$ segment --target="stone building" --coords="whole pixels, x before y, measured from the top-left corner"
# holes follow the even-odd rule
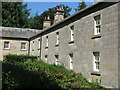
[[[46,18],[44,24],[45,25],[43,30],[37,33],[36,31],[29,36],[24,35],[22,35],[27,37],[27,39],[23,40],[23,36],[21,42],[16,38],[14,38],[14,43],[15,41],[20,43],[24,42],[28,43],[27,48],[28,48],[25,52],[21,51],[20,50],[20,45],[16,44],[12,46],[17,46],[16,52],[12,50],[12,47],[10,53],[21,54],[28,54],[37,56],[42,59],[46,62],[50,64],[63,65],[68,69],[70,69],[76,72],[77,73],[81,73],[86,77],[88,81],[93,82],[97,82],[101,84],[103,86],[111,88],[120,88],[120,79],[119,81],[120,75],[119,76],[120,69],[119,71],[120,48],[119,26],[120,16],[119,18],[120,12],[120,2],[98,2],[64,19],[63,16],[64,15],[62,9],[58,6],[55,16],[55,22],[51,27],[50,25],[49,18]],[[5,39],[3,37],[2,41],[4,41],[4,47],[5,45],[5,41],[12,40],[11,36],[7,36],[9,37]],[[7,52],[2,49],[3,53]],[[12,37],[13,36],[15,35],[11,33]]]
[[[40,32],[39,30],[29,29],[18,28],[6,27],[0,27],[0,60],[3,60],[4,56],[8,54],[28,54],[30,50],[29,45],[30,45],[29,42],[29,38],[34,35]]]

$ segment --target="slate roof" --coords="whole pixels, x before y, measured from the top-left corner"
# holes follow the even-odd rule
[[[102,2],[98,2],[93,4],[89,6],[88,6],[85,8],[69,16],[62,20],[55,23],[51,26],[47,28],[45,28],[39,33],[31,37],[30,39],[35,38],[35,37],[40,35],[45,32],[50,30],[50,29],[55,27],[70,19],[83,12],[90,8],[92,8],[92,7],[97,5]]]
[[[7,27],[0,27],[0,37],[3,38],[15,38],[24,39],[28,39],[33,36],[41,32],[41,30],[32,29],[26,28],[21,28]]]
[[[24,39],[28,39],[28,40],[36,37],[50,30],[51,29],[56,27],[73,18],[77,16],[78,15],[82,14],[86,11],[92,8],[94,8],[98,7],[99,4],[103,2],[98,2],[94,4],[87,7],[88,8],[83,9],[68,17],[63,20],[56,23],[51,26],[51,27],[43,29],[43,30],[29,29],[25,28],[24,30],[24,28],[20,28],[6,27],[0,27],[0,37],[5,38],[16,38],[14,39],[19,38]],[[119,2],[115,2],[113,3],[117,3]],[[2,30],[2,35],[1,33]]]
[[[58,26],[71,19],[75,17],[76,17],[76,16],[81,14],[81,15],[86,12],[86,11],[90,9],[99,7],[99,4],[104,3],[102,2],[97,2],[93,4],[89,6],[88,6],[85,8],[77,12],[72,15],[71,15],[64,19],[52,25],[51,27],[45,28],[38,34],[35,35],[30,38],[31,39],[37,37],[35,36],[39,36],[53,28],[57,27]],[[105,5],[105,3],[109,3],[109,5],[110,5],[120,2],[120,0],[116,0],[116,2],[104,2]]]

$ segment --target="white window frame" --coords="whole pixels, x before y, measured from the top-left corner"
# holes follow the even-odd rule
[[[56,45],[59,45],[59,32],[56,32],[56,36],[57,40],[56,41]]]
[[[98,15],[94,17],[94,35],[99,35],[101,31],[101,15]]]
[[[8,49],[6,50],[10,49],[10,42],[8,41],[4,41],[4,49]],[[5,47],[5,43],[8,43],[8,47]]]
[[[70,29],[71,31],[70,30],[71,36],[71,41],[74,41],[74,25],[70,27]]]
[[[71,54],[69,54],[69,58],[70,64],[70,69],[73,70],[73,53]]]
[[[21,50],[27,50],[27,43],[26,42],[22,42],[21,44]],[[25,47],[24,45],[25,48],[22,48],[24,46],[22,46],[24,43]]]
[[[59,55],[55,55],[55,65],[58,65],[59,63]]]
[[[94,55],[93,60],[93,70],[99,72],[100,70],[100,52],[93,52],[93,57]]]
[[[48,36],[46,36],[46,46],[44,46],[48,48]]]

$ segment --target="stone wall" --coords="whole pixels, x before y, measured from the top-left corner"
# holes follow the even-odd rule
[[[40,47],[41,43],[41,37],[37,37],[39,38],[36,38],[30,41],[30,55],[38,56],[40,59],[40,57],[41,53],[40,55],[41,45]]]
[[[14,40],[10,39],[0,39],[1,44],[0,48],[2,48],[0,50],[2,50],[2,55],[0,56],[0,60],[3,60],[4,55],[11,54],[19,54],[17,55],[22,54],[28,54],[29,42],[25,40],[16,40],[12,39]],[[10,49],[4,49],[4,41],[9,41],[10,43]],[[23,43],[23,42],[27,44],[26,50],[21,50],[21,43]]]
[[[71,21],[69,20],[64,23],[60,24],[59,25],[57,28],[52,29],[49,31],[44,33],[44,34],[42,37],[42,43],[41,58],[44,59],[45,59],[46,54],[48,57],[48,61],[47,62],[51,64],[55,63],[55,55],[59,55],[59,64],[63,65],[68,69],[70,69],[70,59],[69,54],[73,54],[73,70],[78,73],[80,72],[90,81],[97,81],[102,85],[107,87],[111,87],[116,88],[118,87],[118,4],[115,4],[102,9],[102,6],[92,9],[87,13],[91,13],[82,17],[81,16],[83,15],[76,15]],[[101,32],[99,36],[94,36],[94,16],[96,16],[97,15],[101,15]],[[93,65],[93,52],[100,52],[100,72],[94,72]],[[74,43],[70,43],[70,27],[73,26],[74,24]],[[59,46],[56,47],[55,45],[56,41],[56,32],[59,32],[59,42],[60,40]],[[46,36],[48,36],[48,44],[49,42],[48,48],[45,47],[46,43]],[[96,12],[95,9],[98,9]],[[80,19],[75,19],[78,18]]]
[[[120,2],[118,5],[118,12],[119,10],[118,17],[118,22],[119,20],[118,25],[118,84],[120,89]]]

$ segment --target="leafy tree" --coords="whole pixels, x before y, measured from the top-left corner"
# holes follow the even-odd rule
[[[76,12],[78,12],[78,11],[83,9],[87,7],[86,2],[85,4],[84,0],[81,0],[83,1],[78,3],[78,7],[76,8],[75,9]]]
[[[27,4],[22,5],[24,4],[21,2],[3,2],[2,5],[2,26],[9,27],[18,27],[22,28],[20,27],[26,28],[30,26],[29,23],[29,19],[28,18],[30,14],[29,11],[31,10],[26,8],[27,6]]]

